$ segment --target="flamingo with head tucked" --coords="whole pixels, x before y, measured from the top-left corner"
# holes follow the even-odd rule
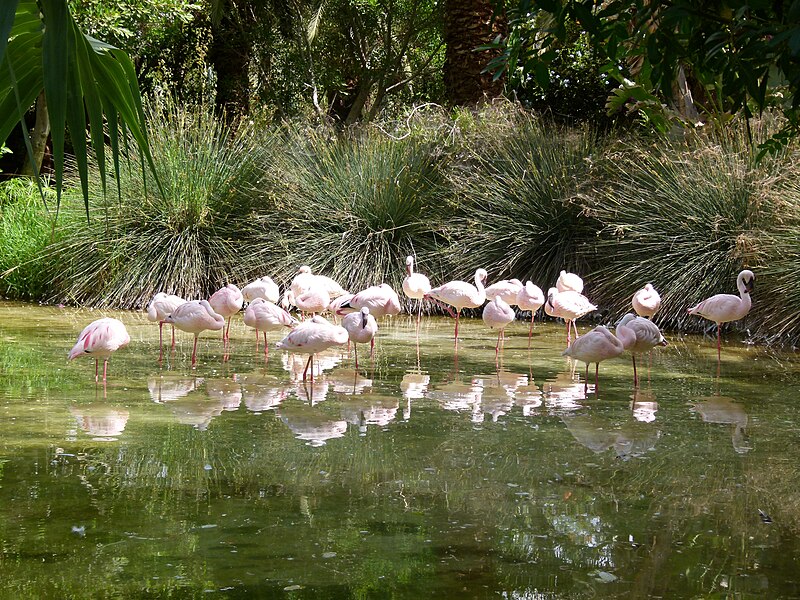
[[[661,299],[659,294],[651,284],[647,283],[644,287],[637,291],[632,298],[632,307],[638,316],[652,318],[659,309],[661,304]]]
[[[545,307],[545,312],[551,316],[563,318],[566,322],[567,326],[567,344],[571,344],[571,325],[575,328],[576,340],[579,336],[575,322],[579,318],[597,309],[585,296],[577,292],[570,290],[559,292],[557,288],[550,288],[548,292],[548,297]]]
[[[355,368],[358,370],[357,344],[370,342],[371,346],[371,355],[374,348],[374,338],[377,332],[378,328],[376,320],[370,313],[370,309],[365,306],[357,313],[352,313],[345,315],[342,321],[342,326],[348,332],[349,338],[353,343],[355,356]]]
[[[336,345],[342,345],[348,342],[349,336],[347,330],[342,327],[332,324],[323,317],[317,315],[308,320],[300,323],[282,340],[277,343],[277,348],[299,353],[308,353],[309,357],[303,373],[303,381],[306,381],[309,366],[312,366],[311,373],[311,379],[313,383],[313,356],[317,353]]]
[[[227,344],[229,337],[229,331],[232,316],[242,309],[244,299],[241,290],[234,284],[228,283],[226,286],[218,290],[209,298],[208,302],[215,312],[227,319],[227,327],[223,329],[223,342]]]
[[[583,293],[584,284],[582,278],[576,274],[561,270],[557,281],[556,286],[559,292],[573,291],[579,294]]]
[[[401,307],[398,294],[387,283],[383,283],[377,286],[371,286],[357,293],[351,298],[340,305],[340,312],[355,312],[360,310],[365,307],[369,308],[371,314],[375,319],[388,315],[393,316],[400,313]]]
[[[480,268],[475,271],[475,286],[465,281],[455,280],[432,289],[425,297],[446,305],[456,308],[455,316],[456,320],[454,339],[457,347],[460,311],[464,308],[478,308],[484,304],[486,297],[484,285],[488,275],[485,269]]]
[[[573,341],[562,354],[586,363],[585,381],[584,392],[588,387],[588,370],[590,362],[596,364],[595,390],[597,393],[599,381],[599,363],[605,360],[619,356],[625,349],[623,343],[604,326],[599,326]]]
[[[515,318],[514,310],[503,300],[502,296],[498,294],[491,302],[487,303],[483,310],[482,317],[485,324],[492,328],[498,329],[498,337],[496,347],[496,359],[497,359],[500,347],[504,337],[504,331],[507,325],[513,322]]]
[[[263,331],[265,347],[265,355],[268,355],[267,331],[281,329],[285,327],[291,328],[298,324],[298,321],[282,308],[259,297],[253,300],[246,309],[244,316],[244,321],[246,325],[255,329],[256,337],[256,350],[258,350],[259,335],[259,331]]]
[[[486,287],[485,292],[487,301],[491,301],[498,297],[502,298],[503,301],[510,306],[517,305],[517,298],[519,294],[524,288],[522,282],[518,279],[510,279],[496,282],[491,285]]]
[[[431,290],[431,285],[428,277],[421,273],[414,271],[414,260],[413,256],[407,256],[406,261],[406,270],[407,274],[402,283],[402,289],[407,297],[417,300],[418,304],[418,310],[417,327],[418,329],[421,318],[422,300],[427,293]]]
[[[728,294],[717,294],[688,309],[689,314],[701,316],[717,324],[718,359],[721,360],[721,324],[742,319],[747,315],[751,307],[751,298],[749,293],[753,291],[755,276],[751,270],[742,270],[737,277],[736,284],[739,291],[739,296]]]
[[[261,298],[274,304],[278,304],[280,297],[280,291],[278,286],[270,276],[265,276],[255,280],[241,289],[241,291],[244,301],[249,303],[257,298]]]
[[[163,361],[163,339],[162,335],[163,325],[167,316],[172,312],[180,305],[186,302],[186,300],[176,295],[169,295],[163,292],[157,292],[147,307],[147,312],[148,320],[152,322],[159,321],[159,335],[160,349],[159,362]],[[175,329],[173,324],[172,329],[172,341],[171,348],[175,348]]]
[[[103,382],[106,382],[108,361],[111,354],[118,349],[127,345],[131,340],[123,323],[115,318],[102,318],[92,322],[83,329],[79,335],[76,343],[68,354],[68,359],[72,360],[80,356],[87,355],[94,356],[96,363],[96,383],[99,377],[99,361],[101,357],[104,361]]]
[[[225,318],[221,315],[216,313],[208,301],[204,300],[193,300],[182,304],[165,319],[166,322],[174,324],[180,330],[194,334],[194,342],[191,360],[192,368],[196,363],[196,353],[199,334],[206,330],[222,330],[225,326]]]
[[[544,295],[541,289],[530,281],[527,281],[525,285],[518,293],[516,303],[520,310],[531,310],[531,317],[528,340],[528,347],[530,348],[532,333],[532,329],[536,311],[545,304],[545,300]]]
[[[634,372],[634,386],[638,386],[638,378],[635,355],[647,352],[660,345],[664,346],[669,345],[655,323],[643,317],[638,317],[631,313],[627,313],[616,325],[616,335],[623,343],[624,348],[631,352]]]

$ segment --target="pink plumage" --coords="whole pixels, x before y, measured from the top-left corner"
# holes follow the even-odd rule
[[[659,309],[661,305],[661,299],[659,294],[651,284],[647,283],[644,287],[637,291],[632,298],[632,306],[637,315],[641,317],[647,317],[652,318]]]
[[[258,347],[259,330],[264,331],[265,354],[268,354],[268,347],[266,335],[266,331],[278,330],[285,327],[290,328],[298,324],[298,321],[285,310],[273,303],[257,297],[250,304],[247,308],[244,315],[244,321],[246,325],[255,329],[256,335],[256,343]]]
[[[596,374],[595,389],[597,391],[599,363],[605,360],[616,357],[623,353],[625,349],[624,344],[604,326],[599,326],[574,341],[562,354],[586,363],[585,388],[588,384],[588,369],[590,363],[596,363]]]
[[[223,341],[226,342],[229,338],[229,333],[231,317],[240,311],[243,305],[244,299],[241,290],[235,285],[230,283],[218,290],[209,298],[208,302],[216,313],[227,319],[227,326],[224,330],[223,335]]]
[[[454,338],[457,346],[460,310],[464,308],[476,308],[482,306],[486,300],[486,295],[484,285],[487,279],[488,275],[486,270],[480,268],[475,271],[474,279],[475,285],[459,280],[454,280],[432,289],[425,297],[453,307],[456,309],[455,314],[456,321]]]
[[[130,337],[123,323],[115,318],[101,318],[87,325],[79,335],[76,343],[69,352],[68,359],[72,360],[83,355],[89,355],[94,357],[96,361],[96,381],[98,380],[99,362],[101,357],[104,361],[103,381],[106,381],[108,359],[112,353],[118,349],[127,345],[130,341]]]
[[[400,313],[401,307],[398,294],[387,283],[383,283],[377,286],[371,286],[357,293],[348,301],[342,305],[342,309],[350,308],[354,311],[359,311],[364,307],[369,308],[371,314],[375,319],[388,315],[396,315]]]
[[[193,300],[185,303],[181,305],[166,318],[165,322],[174,324],[178,329],[194,334],[194,341],[192,357],[192,367],[196,362],[196,353],[198,337],[201,332],[207,330],[220,330],[224,328],[225,324],[225,319],[219,314],[215,312],[208,301],[204,300]]]
[[[300,323],[282,340],[277,343],[276,348],[310,355],[303,374],[303,379],[305,382],[309,366],[313,360],[313,355],[333,346],[347,343],[349,336],[348,332],[342,327],[330,323],[323,317],[317,315],[308,320]],[[313,382],[313,368],[311,378]]]

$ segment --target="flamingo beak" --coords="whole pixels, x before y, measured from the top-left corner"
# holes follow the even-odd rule
[[[745,286],[748,293],[752,292],[754,289],[754,278],[750,278],[752,279],[745,281]]]

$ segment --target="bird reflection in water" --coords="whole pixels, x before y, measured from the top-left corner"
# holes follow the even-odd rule
[[[632,401],[631,406],[632,414],[634,419],[640,422],[649,423],[655,421],[658,408],[658,404],[652,390],[644,390],[636,389],[631,396]]]
[[[293,406],[283,406],[278,409],[278,415],[283,423],[291,430],[297,439],[306,441],[308,445],[316,447],[324,445],[329,440],[343,437],[347,429],[347,421],[334,419],[306,405]]]
[[[241,384],[242,392],[242,399],[247,410],[255,413],[259,413],[277,408],[287,397],[292,386],[287,386],[285,382],[277,377],[257,372],[245,374],[236,374],[235,379]]]
[[[222,414],[223,410],[236,410],[241,402],[242,396],[241,388],[238,383],[227,379],[207,379],[200,380],[194,389],[184,394],[170,397],[164,397],[163,392],[159,401],[165,403],[179,423],[192,426],[204,432],[208,427],[213,418]]]
[[[397,397],[370,395],[362,397],[352,396],[342,403],[341,414],[344,419],[357,426],[361,435],[366,434],[368,425],[374,425],[383,428],[396,418],[399,405]]]
[[[430,375],[422,371],[418,368],[407,371],[400,384],[400,389],[406,401],[406,405],[403,410],[403,419],[407,421],[410,420],[412,401],[424,398],[430,383]]]
[[[584,383],[581,383],[579,375],[576,375],[574,367],[575,363],[570,361],[571,370],[560,373],[554,378],[546,380],[543,385],[545,404],[548,410],[556,414],[573,411],[582,407],[582,404],[578,400],[584,400],[588,392]],[[589,385],[590,391],[593,387]]]
[[[373,384],[373,380],[363,376],[357,371],[353,369],[342,368],[334,370],[326,376],[327,381],[332,385],[334,392],[345,394],[358,395],[370,390]]]
[[[239,408],[243,396],[241,387],[239,383],[233,379],[207,379],[205,383],[207,393],[209,398],[218,401],[224,411],[235,411]]]
[[[748,442],[746,431],[749,419],[744,407],[732,398],[724,396],[710,396],[701,398],[698,402],[693,403],[691,410],[700,414],[702,420],[707,423],[731,425],[731,439],[734,450],[741,455],[752,449]]]
[[[151,375],[148,379],[148,388],[150,395],[152,401],[156,403],[164,403],[177,400],[187,395],[203,384],[205,378],[199,377],[187,377],[169,374]]]
[[[340,349],[332,349],[315,354],[313,362],[309,369],[315,378],[323,374],[324,371],[330,370],[337,366],[342,360],[342,355]],[[303,380],[303,374],[307,361],[307,356],[302,354],[295,354],[286,352],[282,354],[282,361],[283,367],[290,375],[290,380],[294,382]]]
[[[483,418],[483,414],[481,410],[481,405],[483,389],[482,385],[472,380],[467,384],[457,380],[449,383],[443,383],[428,393],[428,398],[436,400],[444,410],[458,412],[470,412],[473,422],[482,422]]]
[[[481,401],[481,415],[490,414],[493,422],[497,422],[499,418],[511,411],[515,403],[516,390],[523,385],[527,385],[528,379],[526,375],[514,373],[499,369],[495,375],[481,376],[474,378],[472,382],[482,386]]]
[[[592,415],[563,415],[562,420],[571,434],[578,443],[597,454],[613,449],[617,456],[624,460],[642,456],[646,453],[655,449],[655,445],[661,434],[660,430],[635,420],[630,420],[618,425],[609,420]]]
[[[130,414],[127,410],[114,408],[105,403],[92,403],[85,405],[75,405],[70,408],[70,412],[75,418],[80,429],[89,435],[96,441],[114,441],[124,430]]]

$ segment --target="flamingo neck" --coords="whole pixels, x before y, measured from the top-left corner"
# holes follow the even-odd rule
[[[628,349],[634,345],[636,341],[636,336],[634,331],[630,328],[625,325],[619,325],[616,329],[616,336],[621,343],[624,349]]]

